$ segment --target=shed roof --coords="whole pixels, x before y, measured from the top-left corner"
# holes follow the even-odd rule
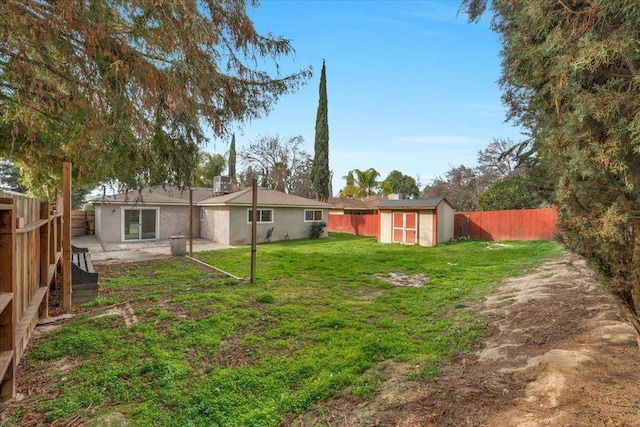
[[[315,200],[289,194],[274,190],[267,189],[258,187],[257,201],[260,206],[288,206],[293,207],[326,208],[332,207],[329,204]],[[222,195],[210,197],[197,203],[200,206],[217,206],[224,205],[251,206],[252,202],[252,189],[248,188],[240,191]]]
[[[438,197],[440,198],[420,199],[411,199],[389,200],[385,200],[379,203],[376,207],[383,209],[434,209],[443,202],[451,205],[445,197]]]

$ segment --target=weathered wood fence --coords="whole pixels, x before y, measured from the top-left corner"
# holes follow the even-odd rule
[[[15,371],[39,319],[48,316],[48,297],[50,286],[55,283],[57,270],[61,267],[62,249],[62,216],[56,210],[54,205],[13,193],[0,191],[0,379],[0,401],[11,399],[15,393]]]
[[[94,235],[95,227],[95,211],[71,210],[71,229],[72,237],[88,235]]]
[[[557,225],[558,219],[557,209],[554,207],[545,209],[531,209],[476,212],[455,212],[454,217],[454,237],[467,237],[474,239],[489,241],[496,240],[552,240],[559,232]]]
[[[327,228],[329,232],[338,232],[364,236],[377,236],[379,231],[379,217],[377,214],[367,215],[328,215]]]

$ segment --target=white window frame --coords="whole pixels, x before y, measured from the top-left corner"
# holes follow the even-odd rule
[[[201,207],[200,209],[200,213],[199,218],[201,222],[205,220],[205,209]]]
[[[274,221],[274,209],[272,208],[257,208],[258,216],[257,224],[266,224],[273,223]],[[272,213],[270,214],[271,220],[269,221],[264,221],[260,218],[262,218],[261,212],[263,212],[264,211],[269,211]],[[247,223],[250,224],[252,223],[251,219],[252,219],[251,213],[253,209],[249,208],[247,210]]]
[[[321,209],[305,209],[304,214],[304,222],[320,222],[324,221],[324,211]],[[311,212],[315,213],[313,214],[314,219],[310,220],[307,219],[307,212]],[[320,212],[321,216],[321,219],[315,219],[315,214],[316,212]]]

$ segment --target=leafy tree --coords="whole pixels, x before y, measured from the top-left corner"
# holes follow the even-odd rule
[[[434,179],[431,185],[427,185],[423,191],[422,197],[426,198],[445,197],[449,200],[456,209],[460,211],[471,211],[475,210],[476,199],[479,194],[478,185],[478,174],[476,169],[461,165],[457,167],[452,167],[445,173],[444,177],[438,177]]]
[[[21,184],[20,177],[20,171],[18,167],[12,162],[6,158],[0,158],[0,188],[2,188],[22,193],[26,192],[26,188]]]
[[[515,175],[520,175],[526,173],[530,164],[532,163],[532,153],[529,147],[529,141],[525,141],[517,143],[508,138],[494,138],[492,142],[483,150],[478,151],[478,169],[480,174],[484,176],[486,180],[494,182]]]
[[[568,247],[586,258],[605,286],[621,303],[629,320],[640,335],[640,242],[638,238],[640,223],[640,81],[640,36],[640,3],[632,1],[588,0],[532,0],[526,1],[492,0],[493,28],[500,34],[503,43],[501,84],[505,103],[509,108],[509,118],[527,128],[533,139],[533,147],[540,163],[547,169],[549,181],[556,186],[561,225]],[[486,7],[486,1],[464,0],[463,7],[476,20]]]
[[[217,153],[213,154],[204,152],[201,152],[196,175],[194,181],[195,185],[201,187],[207,187],[212,188],[213,184],[213,180],[215,176],[221,176],[226,167],[226,162],[223,156]]]
[[[313,187],[315,191],[317,200],[325,201],[331,196],[330,187],[331,175],[329,167],[329,138],[328,115],[326,79],[326,67],[324,59],[323,61],[319,89],[319,103],[317,111],[315,130],[315,134],[314,157],[311,171],[313,183]]]
[[[237,183],[236,174],[236,142],[235,133],[234,133],[231,140],[230,145],[228,160],[228,169],[230,178],[232,183]]]
[[[270,111],[274,101],[305,83],[311,75],[308,69],[287,75],[272,75],[256,67],[264,60],[276,65],[280,58],[294,52],[289,40],[269,34],[259,34],[247,14],[246,6],[257,7],[257,1],[218,0],[143,2],[134,0],[52,1],[11,0],[0,2],[0,95],[0,155],[8,155],[25,169],[25,176],[38,187],[60,184],[61,160],[73,162],[74,181],[80,184],[113,181],[129,187],[162,183],[188,186],[196,169],[199,147],[207,141],[202,127],[209,126],[217,137],[225,135],[230,123],[259,117]]]
[[[254,170],[252,166],[248,166],[242,170],[238,175],[238,185],[242,187],[251,187],[254,179],[257,180],[258,184],[264,187],[263,183],[261,182],[259,173],[255,170]]]
[[[72,205],[72,209],[77,210],[82,209],[85,203],[86,196],[90,193],[89,189],[78,187],[73,188],[71,193]]]
[[[356,169],[349,171],[347,175],[342,178],[346,180],[346,185],[339,193],[340,197],[363,197],[375,194],[380,185],[380,184],[377,180],[380,174],[374,168],[370,168],[364,171]]]
[[[345,179],[346,183],[345,187],[340,191],[339,196],[342,197],[358,197],[360,190],[356,185],[356,181],[354,175],[354,171],[350,171],[342,178]]]
[[[386,195],[393,194],[402,194],[413,197],[420,197],[420,190],[415,179],[407,175],[402,174],[400,171],[394,170],[385,179],[380,185],[382,190],[382,194]]]
[[[273,189],[305,197],[313,197],[313,188],[311,182],[311,156],[303,150],[304,140],[300,135],[283,140],[277,135],[273,137],[265,136],[260,137],[239,153],[240,162],[244,166],[243,179],[243,184],[247,185],[246,179],[256,177],[261,187]]]
[[[537,208],[544,202],[530,186],[528,181],[523,175],[514,175],[499,181],[494,184],[487,190],[478,196],[476,203],[476,211],[500,210],[515,209],[532,209]]]

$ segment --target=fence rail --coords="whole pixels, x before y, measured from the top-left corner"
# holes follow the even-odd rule
[[[338,232],[364,236],[377,236],[379,231],[379,218],[377,214],[361,215],[328,215],[327,229],[331,232]]]
[[[56,273],[61,265],[62,245],[62,216],[48,203],[44,203],[37,199],[29,198],[15,193],[0,191],[0,261],[0,329],[0,401],[11,399],[15,393],[15,370],[31,337],[39,318],[48,316],[48,297],[50,286],[55,284]]]

